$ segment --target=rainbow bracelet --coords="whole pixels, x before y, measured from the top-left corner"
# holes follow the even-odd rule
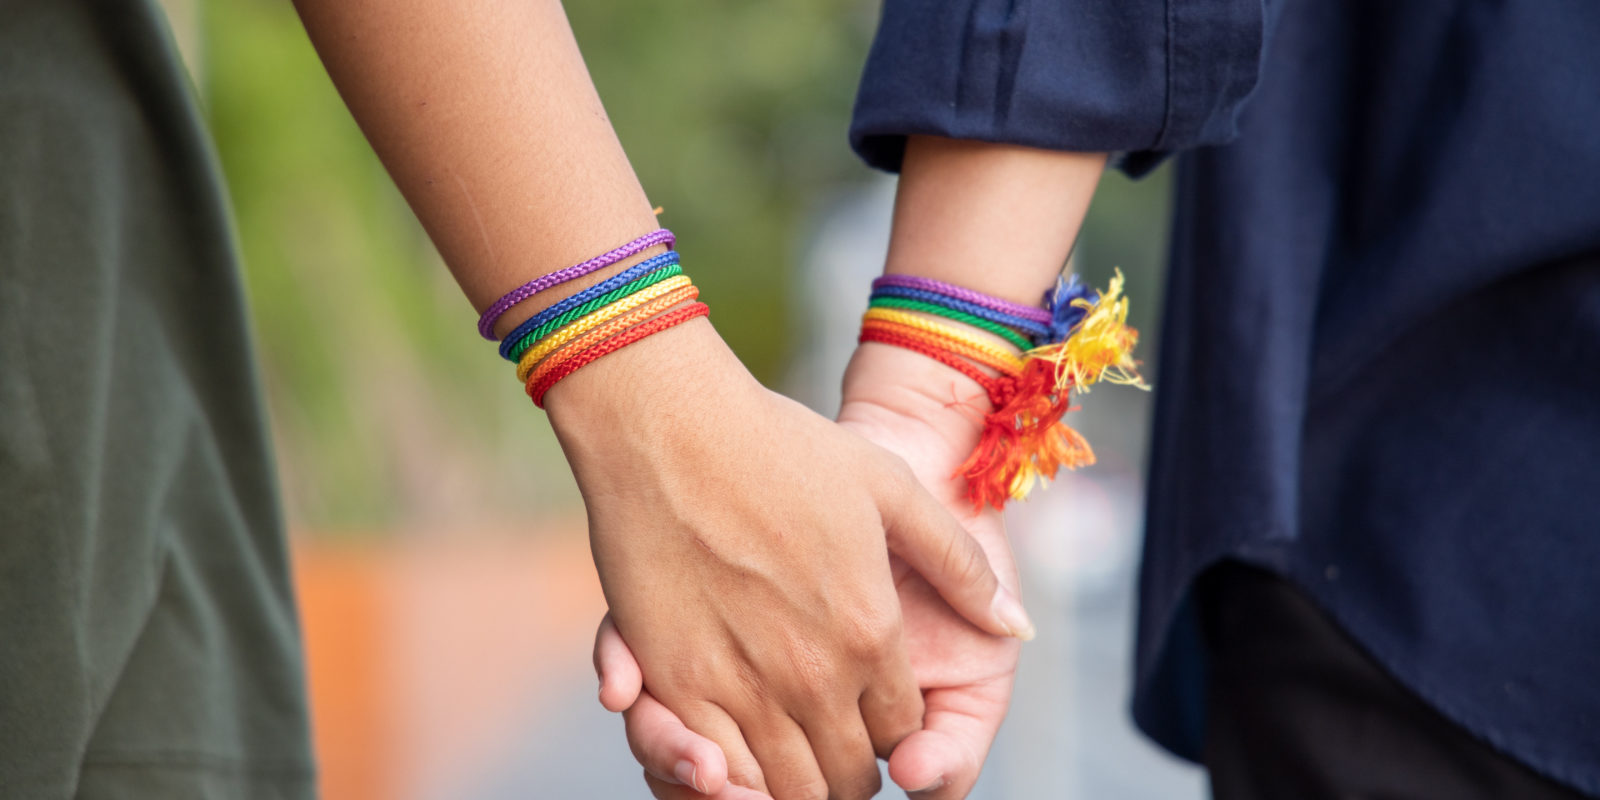
[[[1025,350],[1032,346],[1032,342],[1028,337],[1005,325],[936,303],[896,297],[882,297],[874,295],[869,302],[869,309],[883,308],[916,311],[943,317],[987,331],[1004,339],[1017,348]]]
[[[1072,468],[1095,462],[1087,440],[1062,421],[1074,390],[1084,394],[1098,381],[1148,388],[1139,375],[1132,355],[1138,332],[1126,325],[1128,302],[1122,295],[1124,279],[1119,270],[1104,293],[1093,293],[1076,281],[1060,280],[1046,296],[1046,306],[1022,315],[1006,301],[935,281],[937,291],[906,276],[887,276],[874,282],[874,304],[864,316],[859,341],[880,343],[919,352],[960,372],[982,387],[993,408],[984,415],[978,444],[956,473],[967,480],[967,495],[976,507],[1003,508],[1007,501],[1025,499],[1034,485],[1050,481],[1062,467]],[[1038,345],[1016,354],[958,327],[910,313],[920,311],[968,323],[948,313],[959,304],[962,309],[979,308],[1046,327],[1047,333],[1034,340]],[[903,302],[908,291],[936,295],[941,299],[927,302],[936,308],[897,308],[878,300],[890,297]]]
[[[658,298],[684,288],[693,288],[687,276],[677,275],[623,297],[573,321],[552,334],[541,339],[524,353],[519,361],[517,373],[519,380],[526,381],[528,375],[539,362],[556,350],[576,338],[638,307]]]
[[[566,268],[552,272],[528,282],[505,294],[484,311],[479,320],[478,329],[481,336],[491,341],[495,339],[493,331],[495,324],[502,315],[513,306],[545,290],[611,265],[659,244],[664,244],[671,249],[675,244],[675,236],[667,229],[658,229],[594,258]]]
[[[522,323],[501,342],[499,349],[501,357],[515,362],[531,342],[526,341],[530,335],[553,320],[595,299],[623,287],[636,280],[661,270],[670,269],[678,265],[680,257],[675,250],[645,260],[599,283],[564,299],[539,312]]]
[[[709,308],[704,303],[697,302],[664,314],[623,332],[581,352],[535,381],[531,377],[526,387],[526,392],[537,407],[543,408],[545,394],[557,383],[577,370],[599,358],[650,336],[688,321],[696,317],[709,315]]]
[[[1026,334],[1030,337],[1044,337],[1050,335],[1051,329],[1047,321],[1023,317],[941,293],[900,286],[885,286],[874,289],[870,297],[874,300],[892,298],[922,302],[990,321]]]
[[[875,290],[886,288],[900,288],[932,293],[941,295],[970,304],[988,308],[1001,313],[1043,324],[1051,321],[1050,310],[1019,304],[944,282],[919,276],[897,275],[884,275],[874,280],[871,287]]]
[[[683,273],[675,250],[645,260],[605,280],[562,299],[518,325],[499,346],[500,355],[517,363],[517,373],[533,403],[542,408],[545,395],[552,386],[590,362],[656,333],[709,314],[709,307],[698,301],[699,291]],[[661,242],[673,243],[670,232],[657,231],[598,257],[531,282],[504,297],[480,318],[480,332],[492,331],[495,320],[509,307],[543,290],[613,263]]]
[[[590,314],[611,304],[624,301],[639,292],[682,276],[681,267],[675,264],[662,269],[653,271],[626,284],[584,302],[541,324],[526,335],[512,350],[512,357],[519,360],[529,348],[555,331],[586,315]]]

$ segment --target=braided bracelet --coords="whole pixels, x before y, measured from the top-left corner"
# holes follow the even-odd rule
[[[560,349],[542,361],[528,374],[519,373],[519,379],[526,383],[538,381],[565,362],[605,339],[639,323],[645,321],[686,301],[696,299],[699,294],[698,288],[691,285],[677,289],[651,301],[647,304],[603,324],[571,342],[570,346]]]
[[[966,375],[983,388],[993,408],[983,418],[978,444],[956,473],[967,480],[967,495],[976,507],[1003,508],[1007,500],[1024,499],[1035,484],[1049,481],[1059,470],[1092,464],[1095,458],[1086,440],[1062,421],[1073,390],[1086,393],[1095,382],[1104,381],[1146,388],[1131,355],[1138,333],[1126,325],[1127,300],[1122,297],[1123,278],[1119,270],[1104,293],[1093,294],[1076,281],[1060,281],[1046,297],[1047,307],[1029,315],[1029,322],[1043,315],[1049,330],[1042,344],[1017,356],[957,328],[880,304],[864,315],[859,341],[881,343],[921,353]],[[941,283],[937,305],[947,309],[957,302],[992,311],[1007,302]],[[899,280],[881,285],[875,281],[874,294],[929,291],[898,275]],[[1021,319],[1009,309],[1002,313]]]
[[[675,246],[675,236],[667,229],[658,229],[619,247],[583,262],[539,277],[505,294],[482,313],[477,328],[484,339],[494,340],[493,326],[507,310],[519,303],[545,290],[611,265],[659,244],[666,244],[669,248]]]
[[[884,275],[874,280],[871,287],[875,290],[882,288],[900,288],[930,292],[1042,324],[1050,322],[1051,318],[1048,310],[1023,305],[933,279],[918,276],[898,275]]]
[[[1022,357],[970,334],[963,330],[906,312],[890,309],[874,308],[867,311],[863,316],[863,324],[884,323],[918,334],[951,349],[960,349],[966,357],[979,361],[992,368],[1011,374],[1019,373],[1023,365]]]
[[[519,359],[535,343],[576,320],[610,304],[622,301],[634,294],[659,284],[682,277],[681,267],[675,264],[666,268],[651,272],[624,285],[592,298],[546,321],[532,330],[512,348],[512,355]]]
[[[888,308],[917,311],[943,317],[987,331],[1005,339],[1010,343],[1020,349],[1025,350],[1032,347],[1032,342],[1027,337],[1004,325],[951,308],[934,303],[897,297],[872,297],[869,302],[869,308]]]
[[[628,330],[580,353],[545,375],[536,383],[530,380],[525,390],[536,406],[542,409],[545,394],[558,382],[584,366],[605,355],[612,353],[649,336],[688,321],[696,317],[709,315],[709,307],[703,303],[698,302],[663,315]]]
[[[1033,337],[1048,337],[1052,330],[1048,323],[996,310],[986,305],[973,303],[944,294],[920,289],[897,286],[884,286],[872,290],[871,299],[894,298],[924,302],[984,319],[1028,334]]]
[[[672,268],[678,264],[679,256],[674,250],[645,260],[620,273],[570,296],[541,311],[519,325],[501,343],[499,349],[502,358],[515,362],[529,344],[528,338],[534,331],[557,317],[600,296],[622,287],[635,280],[660,270]]]
[[[517,374],[520,381],[526,382],[528,373],[550,353],[585,333],[656,299],[680,289],[693,288],[688,277],[678,275],[633,293],[576,320],[550,335],[541,339],[524,353],[519,361]]]

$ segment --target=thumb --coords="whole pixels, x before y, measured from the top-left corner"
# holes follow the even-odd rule
[[[1019,599],[999,582],[982,548],[948,510],[926,491],[905,468],[896,479],[895,498],[884,507],[887,544],[890,549],[926,579],[955,611],[981,629],[994,634],[1029,640],[1034,637],[1035,629]]]
[[[618,712],[624,711],[634,705],[642,690],[642,672],[635,658],[608,613],[603,619],[597,631],[593,654],[594,665],[600,682],[599,696],[600,704],[609,711]]]

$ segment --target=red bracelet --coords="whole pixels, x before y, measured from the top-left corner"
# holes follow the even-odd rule
[[[655,318],[598,344],[567,360],[557,368],[536,381],[530,380],[526,388],[527,393],[537,407],[542,409],[544,396],[559,381],[595,360],[651,335],[683,323],[696,317],[709,316],[709,307],[705,303],[697,302]]]

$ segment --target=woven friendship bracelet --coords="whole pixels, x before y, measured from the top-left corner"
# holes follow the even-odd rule
[[[889,332],[899,337],[920,342],[926,346],[931,347],[994,370],[1004,376],[1014,376],[1020,372],[1022,359],[1007,354],[1003,354],[966,342],[946,338],[915,327],[881,320],[866,320],[861,327],[864,332],[869,330]]]
[[[692,287],[689,278],[679,275],[659,282],[621,298],[573,321],[551,334],[540,339],[520,357],[517,373],[519,381],[526,382],[528,373],[546,356],[589,331],[675,290]]]
[[[875,342],[896,346],[922,354],[961,372],[984,388],[992,403],[999,392],[999,382],[993,377],[976,368],[961,357],[923,339],[895,329],[887,325],[863,325],[858,338],[858,343]]]
[[[533,331],[559,316],[593,299],[626,285],[631,282],[659,270],[671,268],[679,263],[679,254],[673,250],[641,262],[601,282],[563,299],[529,318],[512,331],[499,346],[501,357],[514,362],[531,342],[526,340]]]
[[[647,320],[685,301],[697,299],[700,291],[692,285],[677,289],[651,301],[647,304],[603,324],[571,342],[569,346],[556,351],[540,362],[528,373],[519,372],[519,380],[525,383],[539,381],[544,376],[571,358],[609,337]]]
[[[885,275],[873,280],[872,289],[896,287],[931,292],[1045,325],[1051,321],[1050,312],[1037,306],[1026,306],[972,290],[925,277],[902,275]]]
[[[985,359],[993,364],[1005,364],[1005,370],[1013,373],[1021,371],[1023,359],[1018,355],[982,339],[961,329],[903,311],[881,308],[874,308],[867,311],[863,316],[863,323],[879,322],[892,324],[929,335],[935,339],[959,346],[968,351],[982,354]]]
[[[884,286],[874,290],[871,295],[872,299],[889,297],[919,301],[937,305],[988,320],[1026,333],[1033,337],[1043,337],[1050,334],[1049,324],[995,310],[986,306],[972,303],[946,295],[925,290],[898,286]]]
[[[536,406],[542,409],[545,394],[558,382],[584,366],[605,355],[612,353],[649,336],[686,322],[696,317],[709,315],[709,307],[703,303],[697,302],[691,305],[663,315],[628,330],[580,353],[546,375],[537,383],[530,381],[525,390]]]
[[[1010,343],[1022,350],[1030,349],[1033,345],[1030,339],[1001,324],[954,309],[923,301],[896,297],[874,297],[869,302],[869,308],[891,308],[922,312],[943,317],[987,331],[1005,339]]]
[[[482,337],[491,341],[495,339],[493,329],[500,316],[513,306],[543,291],[610,265],[659,244],[666,244],[669,248],[675,246],[675,236],[667,229],[657,229],[626,244],[581,263],[550,273],[528,282],[504,295],[483,312],[480,318],[478,328]]]
[[[1104,292],[1094,293],[1075,281],[1059,281],[1046,298],[1047,332],[1020,356],[979,338],[975,330],[963,329],[913,313],[918,311],[1002,334],[949,312],[958,311],[995,323],[992,313],[1010,317],[999,326],[1017,328],[1020,316],[968,301],[973,293],[941,283],[936,293],[927,287],[938,283],[906,278],[874,284],[871,307],[864,316],[858,341],[882,343],[917,352],[962,373],[982,386],[992,408],[984,414],[977,444],[953,476],[965,479],[968,499],[977,507],[1003,508],[1008,500],[1024,499],[1034,485],[1050,480],[1061,469],[1093,464],[1094,455],[1087,441],[1063,421],[1073,395],[1101,381],[1144,387],[1132,355],[1138,332],[1126,325],[1127,300],[1121,296],[1123,281],[1120,271]],[[936,306],[939,310],[921,307],[920,302]]]
[[[683,277],[681,267],[675,264],[663,269],[654,271],[570,309],[533,329],[513,348],[513,355],[519,359],[526,349],[566,325],[607,305],[621,301],[652,286]]]

